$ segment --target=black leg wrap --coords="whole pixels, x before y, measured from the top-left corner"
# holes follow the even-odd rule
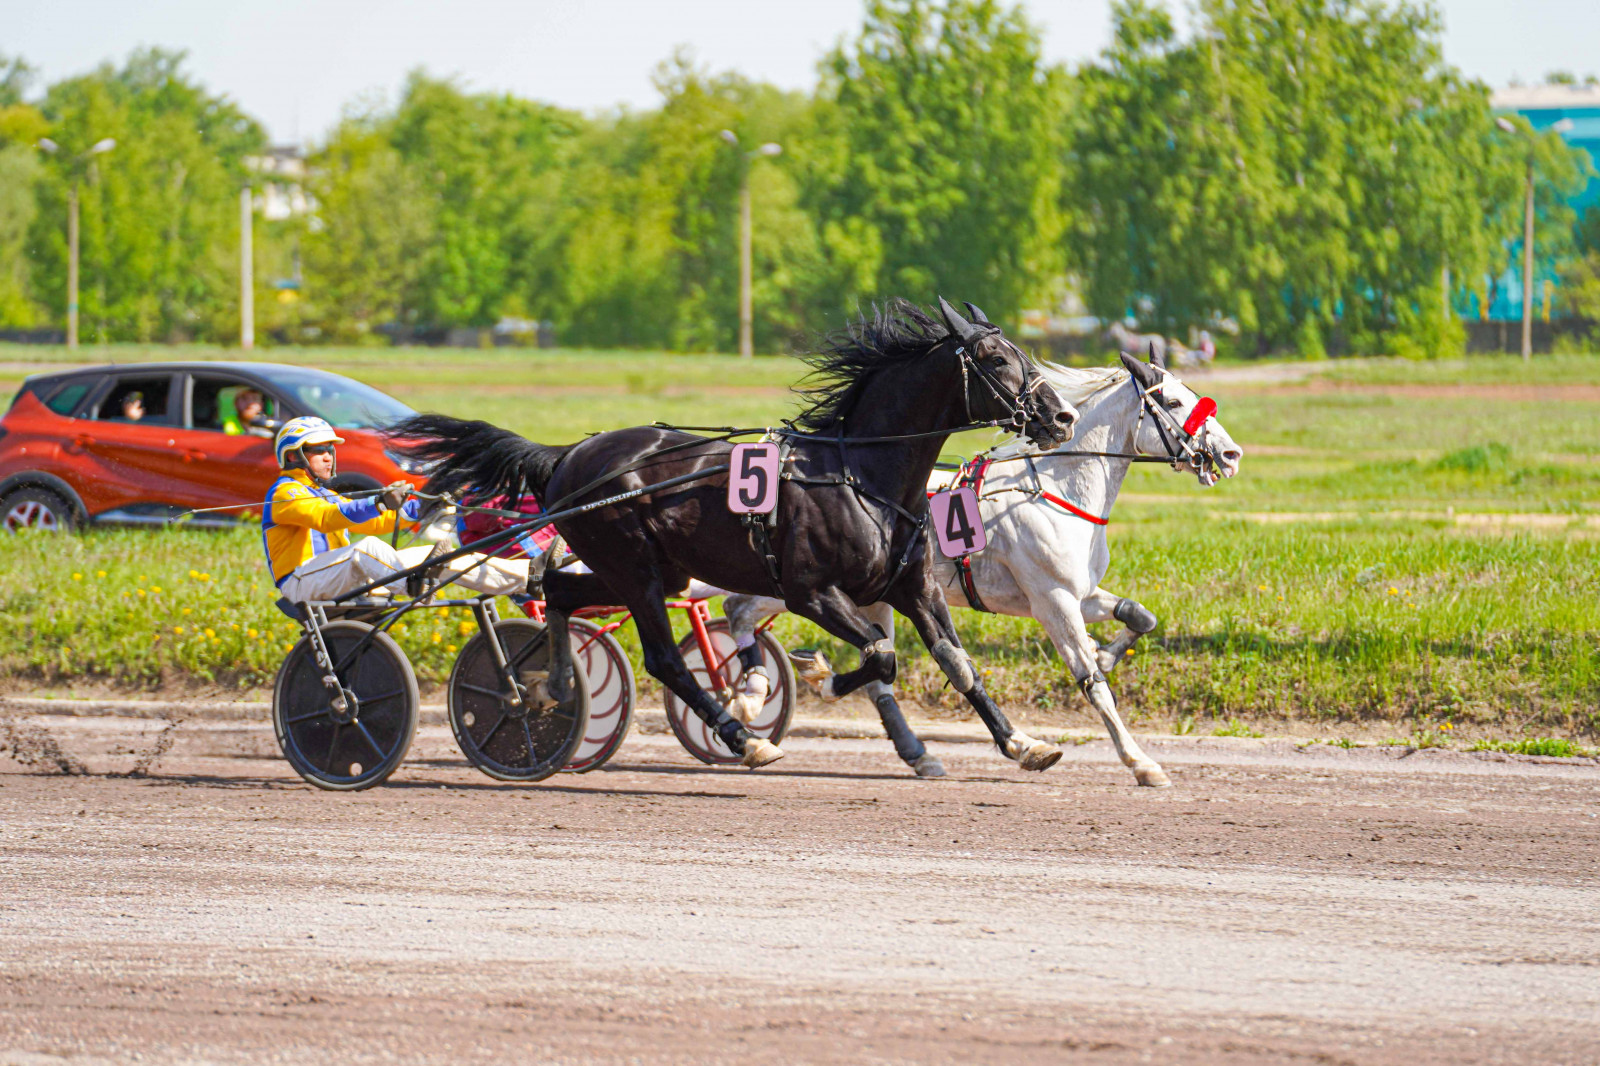
[[[573,690],[573,666],[567,615],[559,611],[546,609],[546,632],[550,642],[548,661],[549,678],[547,689],[552,699],[564,704],[571,697]]]
[[[894,744],[897,755],[909,765],[927,754],[924,744],[911,730],[903,715],[897,702],[891,693],[886,692],[877,696],[874,700],[887,733]]]
[[[754,643],[746,647],[738,648],[737,655],[743,671],[746,672],[763,666],[763,657],[760,645]]]
[[[715,726],[716,733],[726,746],[735,754],[743,755],[745,750],[745,743],[752,738],[752,734],[733,718],[724,712]]]
[[[1136,634],[1145,634],[1156,628],[1157,624],[1156,616],[1141,604],[1130,598],[1120,598],[1112,611],[1113,617],[1122,622]]]

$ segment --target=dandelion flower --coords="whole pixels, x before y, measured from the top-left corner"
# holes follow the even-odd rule
[[[1387,591],[1389,595],[1398,595],[1398,590],[1396,587],[1390,586]]]
[[[180,612],[185,615],[188,615],[192,613],[192,609],[188,607],[183,607]]]
[[[230,628],[236,631],[240,629],[239,623],[230,623]]]
[[[442,638],[442,634],[437,632],[433,633],[431,638],[433,643],[437,644],[441,642]]]
[[[192,579],[199,579],[200,575],[199,571],[191,568],[188,572],[188,576]]]
[[[141,588],[136,590],[136,595],[140,598],[144,598],[146,595],[146,591]]]
[[[293,643],[286,643],[282,646],[285,653],[291,652],[293,649]]]
[[[184,627],[180,626],[174,626],[172,631],[176,634],[180,635],[184,633]]]
[[[457,627],[458,631],[458,635],[465,636],[471,632],[472,628],[472,624],[466,621],[459,622]]]
[[[1269,590],[1266,585],[1258,585],[1256,590],[1264,592]]]
[[[158,594],[162,592],[161,586],[151,586],[150,590],[152,594]]]
[[[96,578],[104,578],[107,576],[107,572],[103,570],[96,570]]]
[[[82,573],[78,572],[74,572],[71,576],[73,581],[82,581],[83,577]]]
[[[252,628],[247,629],[246,634],[249,639],[256,639],[259,635],[258,630],[252,627]]]
[[[457,649],[456,645],[452,644],[447,644],[445,648],[446,652],[451,654],[455,653]]]
[[[216,635],[214,629],[210,627],[205,627],[204,632],[206,637],[214,639]]]

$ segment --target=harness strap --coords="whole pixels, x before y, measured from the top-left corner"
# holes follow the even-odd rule
[[[1070,513],[1093,524],[1103,526],[1108,525],[1110,518],[1097,516],[1045,490],[1040,489],[1038,496]]]
[[[984,613],[994,613],[984,603],[978,592],[970,561],[972,553],[963,553],[953,561],[965,595],[971,608]],[[971,487],[976,495],[981,498],[983,478],[993,461],[986,455],[980,454],[959,470],[954,487]]]

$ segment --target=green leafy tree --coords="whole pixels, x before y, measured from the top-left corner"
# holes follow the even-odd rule
[[[1112,318],[1132,311],[1167,331],[1233,318],[1255,351],[1291,348],[1315,356],[1337,333],[1347,348],[1431,355],[1459,349],[1460,330],[1450,310],[1453,293],[1496,265],[1504,236],[1504,206],[1515,197],[1515,154],[1495,131],[1484,86],[1462,79],[1440,56],[1438,19],[1432,8],[1359,0],[1202,0],[1191,40],[1179,40],[1166,13],[1139,0],[1114,5],[1114,42],[1100,60],[1079,71],[1078,106],[1070,114],[1067,194],[1076,224],[1070,246],[1095,312]]]
[[[824,62],[822,91],[840,144],[825,189],[813,197],[827,253],[860,298],[910,297],[927,301],[936,293],[976,301],[996,320],[1009,319],[1060,270],[1060,110],[1065,100],[1063,78],[1040,62],[1040,32],[1015,8],[989,0],[869,0],[863,31],[855,41],[838,47]]]
[[[0,57],[0,327],[27,328],[38,324],[39,309],[29,296],[30,266],[26,239],[36,215],[35,186],[41,171],[35,142],[47,132],[48,124],[41,113],[24,99],[34,71],[19,58]]]
[[[74,182],[80,187],[82,268],[80,306],[84,337],[117,340],[232,338],[238,327],[238,191],[245,179],[245,157],[265,145],[263,130],[226,98],[209,94],[183,71],[183,53],[149,49],[135,52],[120,69],[105,65],[90,74],[51,85],[40,107],[60,148],[37,187],[39,210],[31,228],[34,285],[50,308],[65,307],[66,251],[65,225],[67,191]],[[117,140],[115,152],[85,162],[84,155],[93,143],[109,137]]]

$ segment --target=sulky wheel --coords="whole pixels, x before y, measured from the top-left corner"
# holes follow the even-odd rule
[[[591,705],[586,672],[575,669],[575,693],[565,704],[541,706],[540,695],[547,676],[548,651],[545,626],[527,619],[506,619],[495,623],[495,631],[526,700],[519,705],[510,698],[487,634],[480,632],[465,644],[452,670],[447,687],[448,718],[459,747],[472,764],[487,775],[500,780],[531,782],[541,780],[565,767],[584,737]]]
[[[613,756],[627,735],[636,701],[636,681],[629,658],[611,633],[603,631],[602,627],[586,619],[574,618],[569,621],[575,663],[588,680],[590,696],[590,710],[587,730],[563,772],[584,773],[597,769]]]
[[[349,702],[345,710],[337,709],[327,688],[309,635],[294,645],[279,670],[273,692],[273,720],[278,743],[291,767],[308,783],[327,790],[353,791],[372,787],[386,780],[404,759],[416,730],[420,701],[416,679],[409,661],[392,637],[362,622],[343,620],[323,625],[321,633]]]
[[[769,630],[761,630],[755,635],[771,683],[768,696],[759,715],[747,727],[752,734],[780,744],[789,724],[795,702],[796,680],[786,652]],[[725,705],[733,693],[723,689],[730,679],[736,681],[741,669],[727,619],[716,619],[707,624],[710,642],[722,670],[723,680],[712,682],[698,643],[692,630],[678,645],[696,682]],[[664,694],[664,706],[668,723],[682,745],[697,759],[707,764],[738,764],[742,758],[731,753],[721,740],[696,714],[667,689]]]

